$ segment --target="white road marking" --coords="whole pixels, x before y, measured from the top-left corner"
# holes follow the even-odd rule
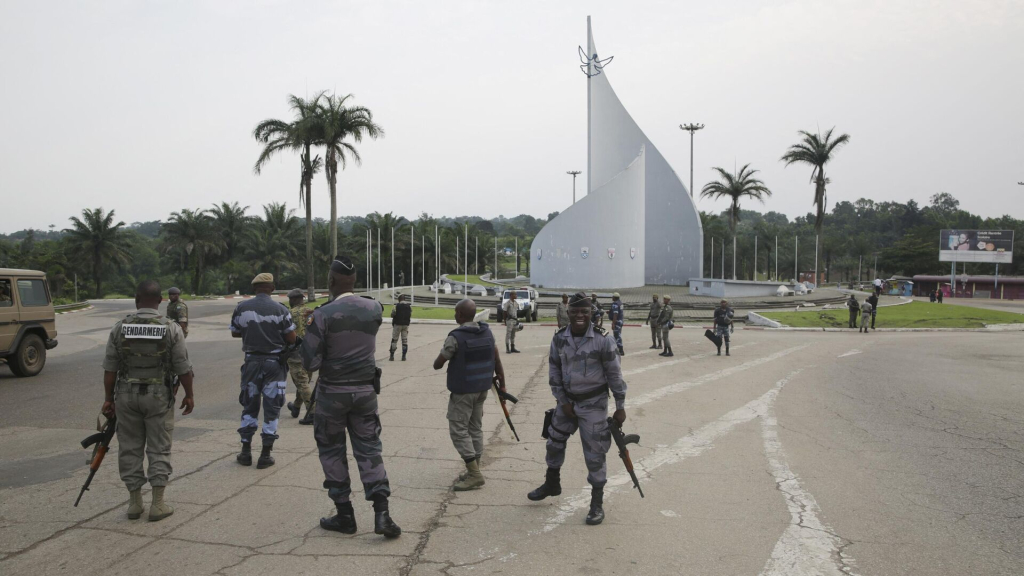
[[[680,516],[677,513],[671,510],[661,510],[660,513],[664,516],[672,518]]]
[[[650,473],[663,466],[677,463],[687,458],[698,456],[713,447],[713,442],[736,427],[766,414],[781,388],[792,378],[800,373],[802,369],[798,369],[777,382],[773,388],[758,398],[741,407],[727,413],[718,419],[681,438],[670,447],[656,450],[634,464],[635,473],[641,482],[650,477]],[[589,508],[591,488],[587,486],[578,493],[565,499],[556,513],[546,520],[543,529],[530,533],[535,534],[551,532],[582,509]],[[609,478],[604,490],[606,497],[624,488],[632,490],[632,481],[628,473],[624,471]],[[614,450],[610,454],[609,459],[616,458]]]
[[[765,364],[806,348],[809,345],[802,345],[779,351],[770,355],[704,375],[691,381],[681,382],[669,385],[631,399],[627,395],[626,409],[634,408],[644,404],[658,400],[675,393],[706,384],[751,368]]]
[[[624,377],[642,373],[652,370],[676,365],[688,362],[694,359],[701,359],[717,355],[717,352],[713,353],[712,352],[682,357],[675,360],[650,363],[638,368],[621,372]],[[754,344],[735,345],[732,349],[741,349]],[[650,353],[656,350],[649,350]]]
[[[768,561],[762,571],[760,576],[789,576],[846,575],[853,574],[853,559],[840,550],[843,543],[830,527],[817,518],[820,510],[813,496],[802,488],[799,478],[789,467],[778,436],[776,415],[770,406],[762,422],[762,435],[770,469],[779,489],[785,497],[786,503],[791,515],[791,522],[777,542]]]
[[[853,349],[849,351],[838,356],[837,357],[837,358],[841,358],[858,354],[862,354],[862,351],[858,349]]]

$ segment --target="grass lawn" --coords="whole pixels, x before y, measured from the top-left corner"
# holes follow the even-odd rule
[[[1007,324],[1024,322],[1024,314],[1020,314],[951,304],[940,304],[921,302],[914,302],[905,305],[882,307],[877,311],[876,328],[982,328],[987,324]],[[846,309],[839,310],[796,312],[763,312],[763,316],[792,327],[847,327],[849,314]]]

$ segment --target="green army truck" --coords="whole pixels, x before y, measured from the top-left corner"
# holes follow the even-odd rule
[[[7,363],[15,375],[23,377],[35,376],[41,372],[45,364],[47,351],[57,346],[54,308],[45,274],[40,271],[0,268],[0,363]]]

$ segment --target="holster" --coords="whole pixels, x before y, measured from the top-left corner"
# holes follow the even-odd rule
[[[542,438],[547,439],[550,437],[549,430],[552,424],[555,409],[549,409],[545,411],[543,424],[542,435],[541,433]]]
[[[379,368],[375,368],[375,373],[373,381],[373,388],[376,394],[379,395],[381,391],[381,383],[382,369],[378,367]]]

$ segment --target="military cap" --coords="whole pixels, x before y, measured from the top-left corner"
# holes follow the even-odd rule
[[[398,296],[398,300],[401,302],[405,300],[406,299],[406,295],[404,294],[399,294]]]
[[[295,288],[288,292],[287,296],[289,299],[296,298],[304,297],[304,294],[302,290],[298,288]]]
[[[274,283],[274,276],[270,273],[264,272],[256,275],[251,282],[252,285],[263,283]]]
[[[668,300],[670,300],[672,299],[670,295],[666,294],[665,296],[664,294],[664,298]]]
[[[574,308],[579,307],[587,307],[589,308],[592,304],[590,300],[585,293],[581,292],[576,292],[570,299],[569,306]]]
[[[169,295],[176,294],[180,294],[180,289],[176,287],[172,287],[168,289],[168,293]]]
[[[617,299],[620,298],[620,294],[618,292],[614,292],[616,293],[613,293],[612,297]]]
[[[332,273],[349,276],[355,274],[355,266],[349,258],[345,256],[337,256],[332,263],[330,269]]]

